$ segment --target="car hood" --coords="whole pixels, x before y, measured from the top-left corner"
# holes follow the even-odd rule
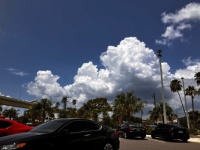
[[[0,137],[0,144],[6,144],[16,142],[28,140],[29,138],[33,139],[39,136],[41,136],[46,134],[48,133],[33,132],[23,132],[25,133],[20,133],[11,135],[7,135],[7,136]]]

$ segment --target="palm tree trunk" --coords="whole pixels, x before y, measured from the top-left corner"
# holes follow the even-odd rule
[[[192,96],[192,108],[193,114],[193,118],[194,128],[196,124],[194,111],[194,101],[193,100],[194,98]]]

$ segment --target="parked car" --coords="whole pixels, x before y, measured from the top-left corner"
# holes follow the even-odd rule
[[[86,119],[76,118],[61,118],[52,120],[39,125],[35,127],[29,132],[23,133],[2,137],[0,139],[0,150],[6,149],[9,150],[34,150],[38,149],[59,150],[65,149],[74,150],[84,149],[99,150],[118,150],[120,147],[119,134],[115,130],[105,126],[97,122]]]
[[[160,123],[160,125],[159,123],[151,133],[151,137],[153,138],[160,137],[158,138],[163,138],[164,140],[168,140],[179,139],[183,141],[183,142],[187,142],[190,137],[187,128],[185,128],[179,125],[175,124],[168,124]]]
[[[0,118],[0,137],[10,135],[19,133],[23,132],[27,132],[29,131],[34,127],[32,126],[28,126],[24,124],[13,120],[2,118]]]
[[[142,124],[134,123],[123,123],[119,126],[118,126],[117,130],[119,133],[119,135],[120,137],[128,139],[129,138],[140,137],[141,139],[145,139],[146,135],[146,129]]]

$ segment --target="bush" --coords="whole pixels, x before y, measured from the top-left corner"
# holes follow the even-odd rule
[[[146,132],[147,135],[151,135],[151,131],[155,129],[152,127],[147,127]]]
[[[190,135],[199,135],[200,134],[198,129],[193,127],[189,129],[188,130]]]

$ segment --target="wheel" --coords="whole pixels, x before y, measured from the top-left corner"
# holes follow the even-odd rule
[[[146,136],[144,135],[140,137],[142,138],[140,139],[145,139]]]
[[[151,135],[152,139],[155,139],[155,136],[152,132]]]
[[[163,137],[165,141],[171,141],[172,140],[169,136],[168,134],[165,134]]]
[[[183,137],[182,142],[187,142],[189,140],[185,138],[184,139]]]
[[[111,143],[109,143],[109,142],[105,144],[103,150],[114,150],[114,149]]]

